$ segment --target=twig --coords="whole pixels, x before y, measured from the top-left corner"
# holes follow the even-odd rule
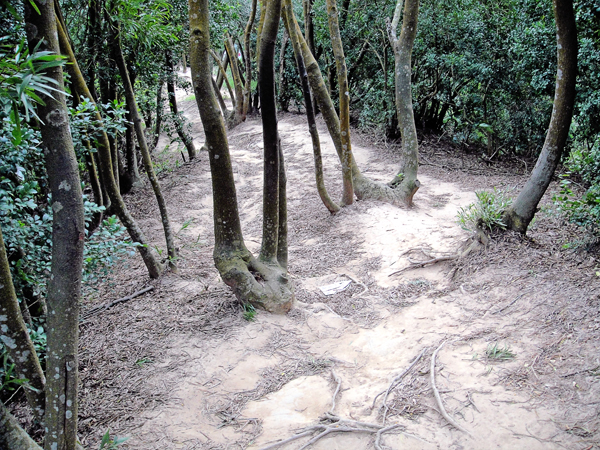
[[[337,384],[335,391],[332,398],[332,406],[329,413],[334,414],[334,412],[336,404],[336,396],[338,395],[341,385],[342,381],[335,372],[336,371],[332,370],[331,373],[333,379]]]
[[[114,306],[120,303],[124,303],[144,294],[154,289],[153,285],[145,288],[127,296],[99,306],[85,312],[81,315],[84,320],[89,318]]]
[[[453,419],[449,416],[445,409],[439,392],[436,386],[435,381],[435,361],[438,353],[444,345],[446,341],[443,341],[440,345],[434,352],[431,358],[430,375],[430,379],[432,388],[439,410],[441,414],[446,420],[446,421],[459,430],[464,432],[469,435],[471,435],[467,430],[462,427]]]
[[[564,375],[561,375],[562,378],[567,378],[576,375],[584,373],[596,371],[596,370],[600,369],[600,365],[595,367],[582,370],[581,370]]]
[[[369,290],[367,286],[363,283],[357,280],[349,275],[345,273],[341,275],[343,275],[345,276],[355,283],[363,287],[363,291],[359,293],[354,294],[351,298],[355,298],[364,294]]]
[[[421,358],[427,349],[428,348],[424,348],[421,352],[413,361],[408,368],[404,370],[401,374],[395,377],[390,384],[387,389],[376,396],[373,402],[372,409],[374,408],[377,398],[384,393],[385,393],[382,405],[384,409],[383,420],[383,426],[386,422],[387,411],[388,413],[387,399],[391,391],[397,387],[400,382],[413,368]]]
[[[524,293],[519,295],[516,298],[507,305],[498,310],[494,312],[491,313],[494,314],[498,314],[504,311],[513,305],[521,298],[525,295]]]

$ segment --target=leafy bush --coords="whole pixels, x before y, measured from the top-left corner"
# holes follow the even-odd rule
[[[561,183],[561,193],[553,198],[571,222],[589,231],[594,238],[600,238],[600,139],[597,139],[592,146],[579,145],[572,151],[565,165],[566,172]],[[575,193],[573,187],[575,183],[585,191],[580,197]]]
[[[476,192],[477,202],[460,208],[458,214],[458,221],[462,228],[468,231],[476,232],[482,230],[491,232],[498,229],[505,230],[507,225],[503,222],[503,217],[504,211],[511,205],[511,200],[503,191],[497,191],[494,187],[494,191],[480,191]]]

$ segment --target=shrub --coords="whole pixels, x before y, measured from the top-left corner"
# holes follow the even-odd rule
[[[493,232],[498,229],[506,230],[506,225],[503,221],[503,216],[504,212],[510,205],[512,201],[503,191],[499,191],[495,189],[492,191],[480,191],[476,192],[477,201],[465,207],[460,208],[457,216],[459,223],[464,230],[476,232],[481,230]]]

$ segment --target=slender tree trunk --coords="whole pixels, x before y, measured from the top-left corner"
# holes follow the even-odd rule
[[[398,125],[402,138],[402,152],[399,172],[391,183],[392,187],[405,198],[405,203],[411,206],[414,195],[421,185],[417,178],[418,166],[418,143],[412,102],[411,79],[411,59],[412,49],[416,35],[419,6],[419,0],[407,0],[404,6],[404,10],[401,36],[397,38],[396,31],[402,8],[403,0],[398,0],[390,29],[390,42],[394,51],[395,61],[395,96]]]
[[[217,78],[216,82],[220,90],[224,81],[227,82],[227,78],[226,71],[229,64],[229,55],[225,49],[222,59],[215,55],[215,59],[218,65],[223,68],[223,71],[217,74]]]
[[[132,84],[131,84],[121,46],[119,25],[117,22],[114,27],[113,43],[115,47],[116,62],[119,69],[123,85],[127,106],[133,122],[145,169],[155,195],[159,208],[166,241],[169,265],[173,271],[177,271],[176,263],[177,253],[166,206],[158,180],[154,171],[152,162],[142,125],[142,120],[139,113]]]
[[[97,94],[95,89],[96,75],[97,46],[99,45],[99,7],[98,0],[90,0],[88,11],[88,28],[87,32],[88,36],[88,50],[90,54],[90,59],[87,72],[88,82],[90,88],[90,92],[94,100],[97,101]]]
[[[285,93],[287,92],[288,88],[285,77],[285,54],[289,38],[287,31],[284,31],[281,42],[279,57],[279,88],[280,92]],[[280,103],[281,110],[287,112],[289,109],[289,95],[284,95],[283,99]]]
[[[170,50],[166,50],[167,85],[169,100],[169,105],[174,118],[177,132],[180,138],[186,147],[190,161],[196,157],[196,149],[192,138],[185,129],[185,118],[179,114],[175,92],[175,74]]]
[[[217,65],[219,69],[219,73],[225,81],[232,103],[233,108],[235,109],[236,100],[235,95],[229,82],[227,78],[226,72],[226,68],[221,64],[221,61],[218,56],[215,52],[211,50],[211,54]],[[233,112],[229,112],[226,107],[227,114],[224,113],[225,122],[229,124],[231,119],[235,113]],[[217,79],[217,90],[220,96],[220,89],[219,84]]]
[[[248,22],[245,29],[244,36],[245,67],[246,75],[243,98],[243,106],[242,111],[244,118],[251,110],[251,100],[252,62],[250,46],[250,41],[252,29],[255,20],[257,5],[257,0],[252,0],[252,4]]]
[[[307,43],[308,47],[310,51],[313,55],[315,54],[314,41],[314,28],[312,16],[312,6],[315,0],[303,0],[303,8],[304,18],[305,32],[304,37]],[[313,109],[315,116],[319,113],[318,105],[316,100],[313,95]]]
[[[280,140],[278,135],[276,101],[274,60],[275,48],[280,17],[281,0],[268,0],[260,43],[259,78],[261,109],[261,116],[263,128],[264,156],[263,222],[263,232],[261,254],[261,260],[271,264],[277,260],[277,252],[279,225],[279,174],[281,166],[280,161]]]
[[[8,260],[1,230],[0,232],[0,338],[16,367],[18,378],[29,380],[25,392],[28,402],[33,411],[35,418],[43,423],[45,410],[45,378],[33,344],[31,340],[21,313],[18,300],[15,293]]]
[[[4,404],[0,401],[0,448],[7,450],[43,450],[22,428],[18,422],[10,413]]]
[[[505,213],[505,222],[509,228],[524,234],[534,217],[539,203],[551,181],[564,149],[572,119],[575,97],[575,90],[577,70],[577,32],[572,0],[553,0],[553,7],[557,30],[556,34],[557,44],[557,69],[555,93],[553,110],[544,145],[534,168],[527,182],[515,201]]]
[[[157,96],[156,105],[157,103],[156,112],[156,120],[155,127],[153,135],[154,136],[152,145],[152,149],[155,150],[158,144],[160,137],[162,124],[163,112],[163,100],[162,93],[164,84],[161,79],[157,92]]]
[[[189,0],[190,33],[190,62],[195,95],[206,136],[212,179],[215,239],[214,260],[224,282],[232,287],[239,300],[273,312],[284,313],[290,309],[293,299],[293,295],[289,288],[286,274],[279,264],[268,265],[255,259],[245,246],[242,235],[238,211],[236,194],[224,120],[219,110],[212,86],[211,65],[209,61],[210,44],[209,27],[208,0]],[[260,283],[254,273],[262,279]]]
[[[229,56],[230,66],[234,85],[235,93],[234,115],[230,123],[230,127],[234,127],[245,120],[245,116],[243,114],[243,86],[240,75],[237,56],[232,38],[228,33],[225,40],[225,46]]]
[[[231,113],[227,108],[226,104],[222,96],[220,91],[217,86],[216,82],[211,76],[214,93],[218,100],[219,105],[224,119],[225,120],[227,121]]]
[[[289,33],[294,51],[297,67],[301,82],[305,103],[306,113],[313,146],[313,150],[315,165],[315,173],[317,190],[322,201],[326,207],[332,214],[338,212],[340,208],[329,196],[324,183],[323,167],[320,143],[313,107],[313,102],[309,87],[308,78],[298,38],[296,35],[297,31],[295,27],[286,22],[286,27]],[[286,19],[290,18],[285,15]]]
[[[139,244],[137,248],[147,268],[151,278],[157,278],[162,271],[162,267],[156,259],[146,242],[144,235],[135,221],[129,212],[120,193],[114,177],[111,158],[110,145],[106,132],[101,132],[96,136],[98,143],[98,156],[102,183],[106,190],[109,198],[121,222],[126,228],[133,242]],[[67,57],[69,62],[66,66],[77,91],[87,98],[93,101],[93,99],[86,84],[71,48],[66,39],[66,35],[59,23],[58,26],[58,36],[62,46],[67,50]],[[103,122],[102,118],[96,108],[95,113],[95,118],[99,123]]]
[[[339,118],[342,149],[342,162],[343,183],[342,206],[353,204],[354,192],[352,170],[352,156],[349,121],[349,104],[350,100],[345,59],[338,22],[338,16],[336,0],[327,0],[328,19],[333,52],[335,59],[338,77],[339,95],[339,103],[340,113]]]
[[[135,137],[135,131],[132,123],[132,118],[130,112],[127,115],[128,124],[126,126],[126,154],[127,168],[126,175],[128,179],[127,182],[127,190],[121,185],[121,194],[128,193],[133,186],[139,186],[143,184],[139,173],[138,167],[136,146]]]
[[[313,94],[316,99],[341,162],[343,153],[339,118],[329,95],[319,67],[315,59],[302,35],[298,24],[293,13],[292,5],[290,0],[283,0],[283,14],[289,24],[296,27],[299,44],[306,66],[309,83]],[[370,179],[362,175],[353,157],[351,163],[354,190],[358,199],[369,199],[378,200],[401,206],[406,206],[403,196],[390,186]]]
[[[53,221],[51,277],[48,281],[47,298],[48,309],[47,322],[47,372],[54,375],[46,380],[45,450],[75,450],[77,441],[77,422],[79,307],[85,231],[83,201],[77,161],[74,150],[69,127],[68,110],[65,101],[62,67],[46,70],[45,75],[54,79],[60,92],[50,96],[44,96],[45,104],[37,106],[38,116],[44,119],[41,130],[48,180],[52,197]],[[27,0],[25,4],[25,19],[30,51],[34,50],[41,43],[39,49],[60,54],[57,36],[57,22],[53,2],[34,2],[41,14],[39,15]]]

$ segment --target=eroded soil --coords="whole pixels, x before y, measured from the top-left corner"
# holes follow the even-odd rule
[[[93,317],[81,329],[81,432],[85,443],[94,447],[107,428],[119,436],[130,436],[123,449],[259,449],[315,424],[328,412],[349,420],[399,426],[381,437],[381,445],[395,449],[587,449],[598,448],[600,389],[600,279],[597,259],[584,251],[564,250],[562,245],[579,237],[548,210],[542,213],[527,240],[507,233],[464,258],[404,271],[413,259],[426,258],[418,248],[431,255],[454,254],[469,235],[456,224],[457,209],[474,201],[474,189],[518,187],[525,177],[499,165],[488,166],[431,138],[422,141],[421,186],[412,209],[400,209],[380,202],[358,202],[332,217],[320,202],[315,187],[311,144],[304,116],[286,113],[280,117],[280,131],[288,172],[290,269],[298,302],[286,317],[257,312],[251,322],[212,266],[212,201],[207,155],[202,152],[198,160],[175,168],[179,152],[175,144],[159,157],[166,161],[162,184],[181,253],[178,274],[169,273],[150,282],[138,257],[125,261],[87,300],[84,309],[122,297],[151,284],[155,290]],[[261,243],[262,137],[260,118],[251,118],[230,132],[230,143],[246,246],[256,253]],[[396,147],[355,135],[353,145],[357,161],[365,174],[383,182],[392,178],[397,162]],[[160,219],[149,187],[126,199],[153,245],[164,249]],[[330,434],[310,447],[316,449],[375,449],[375,434],[350,432]],[[340,166],[325,128],[321,125],[326,181],[332,197],[339,198],[341,190]],[[469,434],[455,429],[440,414],[430,384],[432,352],[444,341],[435,365],[435,380],[447,411]],[[205,141],[193,100],[180,104],[191,123],[197,148]],[[326,297],[318,288],[343,280],[352,281],[345,291]],[[383,393],[419,354],[421,358],[383,402]],[[304,437],[279,448],[298,449],[311,438]],[[500,351],[496,360],[485,354],[494,344]],[[331,411],[338,379],[342,382]]]

